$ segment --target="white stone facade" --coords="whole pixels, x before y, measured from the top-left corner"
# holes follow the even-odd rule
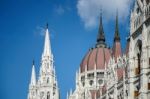
[[[40,69],[40,73],[38,79],[39,80],[36,80],[36,76],[34,62],[33,65],[32,70],[31,81],[29,86],[28,99],[59,99],[59,92],[58,85],[55,73],[55,69],[53,64],[54,60],[53,59],[53,55],[51,51],[51,47],[50,43],[48,27],[47,27],[46,31],[45,40],[44,50],[42,54],[41,64]]]
[[[132,99],[150,99],[150,61],[150,53],[149,55],[150,49],[150,1],[148,0],[136,0],[134,7],[134,8],[131,13],[131,18],[130,38],[129,57],[129,64],[128,68],[129,80],[128,82],[129,86],[129,98]]]
[[[117,57],[117,61],[114,60],[116,59],[112,56],[109,61],[105,69],[101,69],[87,70],[87,67],[84,72],[81,72],[80,68],[78,72],[76,74],[76,87],[74,91],[70,91],[67,95],[67,99],[150,99],[150,0],[135,0],[135,4],[133,9],[131,13],[130,26],[130,35],[128,39],[129,49],[128,53],[126,53],[121,56]],[[123,72],[123,75],[120,80],[117,69],[123,69],[122,74]],[[93,80],[93,83],[90,83],[91,79]],[[92,73],[92,76],[88,76],[91,75]]]
[[[127,97],[128,93],[127,86],[127,76],[123,76],[119,81],[118,78],[117,69],[122,69],[126,68],[128,64],[126,62],[128,61],[126,56],[123,56],[118,58],[117,62],[116,64],[114,58],[111,58],[108,65],[108,68],[106,68],[103,70],[95,70],[97,69],[90,71],[85,71],[84,73],[80,73],[80,69],[76,74],[76,87],[73,93],[71,90],[70,92],[67,96],[67,99],[128,99]],[[94,82],[91,86],[90,81],[92,78]],[[93,77],[89,77],[88,75],[90,74],[94,74]],[[124,70],[123,75],[124,75],[125,75],[125,71]],[[84,76],[84,81],[83,79]],[[100,76],[99,74],[100,72]]]

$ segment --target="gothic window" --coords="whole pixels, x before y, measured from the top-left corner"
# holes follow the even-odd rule
[[[140,63],[141,65],[140,58],[140,54],[139,53],[137,54],[138,60],[138,69],[140,74],[140,66],[141,68]]]
[[[137,41],[136,51],[137,65],[136,72],[134,73],[139,74],[140,74],[141,64],[141,60],[142,46],[142,41],[140,40]]]
[[[47,63],[47,69],[49,69],[49,63]]]
[[[86,82],[82,82],[83,88],[85,84],[85,83]]]
[[[92,74],[88,74],[88,78],[94,78],[94,73],[90,73]]]
[[[85,76],[82,76],[81,79],[82,82],[85,81]]]
[[[104,72],[98,72],[97,75],[97,77],[104,77]]]
[[[140,1],[143,2],[143,0]]]
[[[137,41],[139,42],[138,47],[139,51],[137,55],[138,61],[138,66],[139,72],[140,74],[141,61],[141,55],[142,49],[142,45],[141,41]]]
[[[90,82],[89,82],[91,86],[92,86],[94,82],[92,81],[94,80],[90,80]]]
[[[150,83],[148,83],[148,90],[150,90]]]
[[[149,59],[149,67],[150,65],[150,57]]]
[[[128,90],[126,90],[126,94],[128,97]]]
[[[85,82],[85,76],[82,76],[81,79],[81,81],[84,88]]]
[[[123,99],[121,92],[120,94],[120,99]]]
[[[47,79],[47,83],[49,83],[49,76]]]
[[[99,79],[98,82],[100,86],[103,82],[103,80]]]
[[[55,85],[53,88],[53,95],[55,95],[56,87]]]
[[[146,3],[149,4],[150,2],[149,0],[146,0]]]
[[[119,96],[117,96],[118,98],[119,99]]]
[[[47,99],[50,99],[50,94],[51,93],[47,92]]]
[[[51,67],[53,65],[53,61],[51,59],[50,64]]]
[[[139,12],[139,8],[136,9],[138,15]]]

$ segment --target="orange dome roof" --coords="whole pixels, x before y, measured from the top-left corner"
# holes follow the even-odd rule
[[[86,68],[87,65],[87,71],[92,70],[94,70],[96,65],[96,69],[105,69],[105,62],[107,64],[111,56],[111,53],[109,48],[101,47],[96,47],[98,48],[91,49],[85,56],[80,65],[81,72],[84,72]]]

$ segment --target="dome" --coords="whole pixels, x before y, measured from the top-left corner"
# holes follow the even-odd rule
[[[87,71],[94,70],[96,65],[96,69],[105,69],[105,62],[107,64],[111,56],[111,53],[109,48],[101,47],[96,47],[96,48],[89,50],[89,51],[85,56],[82,61],[80,65],[80,68],[81,72],[84,72],[87,66]]]
[[[102,13],[100,17],[100,22],[98,34],[96,46],[95,48],[90,49],[88,53],[86,54],[81,63],[80,66],[81,73],[86,71],[84,70],[87,69],[87,71],[94,70],[96,66],[96,69],[105,69],[105,63],[107,64],[111,56],[111,51],[107,46],[105,42],[105,38],[102,22]]]

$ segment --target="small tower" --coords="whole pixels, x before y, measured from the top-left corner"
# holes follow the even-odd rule
[[[29,87],[29,90],[28,99],[36,99],[36,94],[37,96],[36,89],[36,75],[35,70],[34,61],[33,59],[32,70],[31,75],[31,79]]]
[[[32,68],[32,72],[31,79],[30,86],[35,86],[36,84],[36,75],[35,71],[34,60],[33,61]]]
[[[42,55],[41,63],[40,74],[38,81],[39,93],[39,97],[42,93],[43,95],[40,97],[47,99],[58,99],[59,97],[59,93],[58,93],[59,91],[56,78],[55,71],[53,63],[54,63],[53,56],[51,49],[50,37],[49,36],[48,24],[47,23],[45,37],[44,49]]]

